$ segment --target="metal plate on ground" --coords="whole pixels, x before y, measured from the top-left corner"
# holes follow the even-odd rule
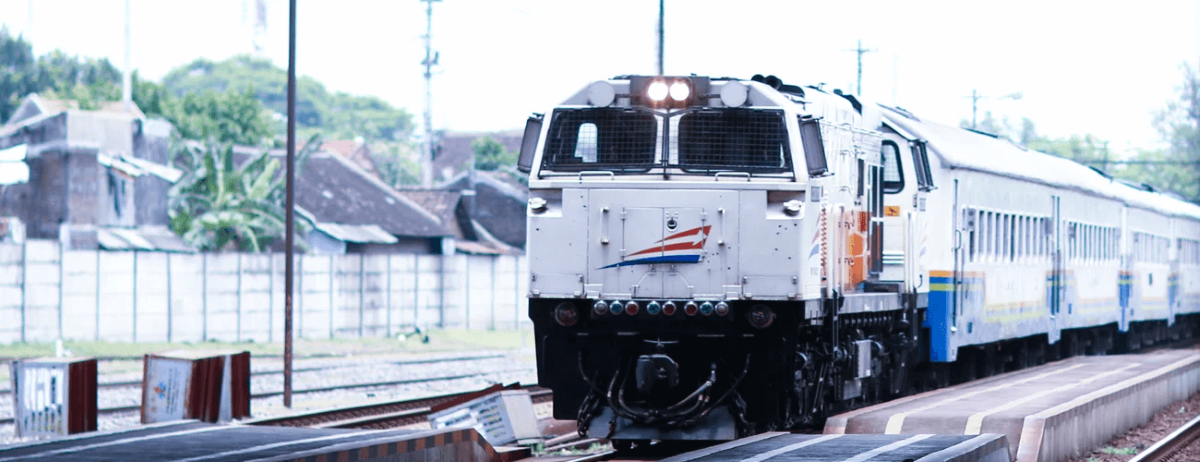
[[[758,462],[762,461],[851,462],[1007,462],[1011,460],[1005,435],[936,435],[930,434],[908,435],[826,435],[775,433],[766,433],[683,454],[665,459],[661,462]]]

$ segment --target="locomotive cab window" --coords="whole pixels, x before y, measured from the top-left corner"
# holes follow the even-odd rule
[[[904,187],[904,182],[903,169],[901,164],[899,147],[893,141],[884,141],[882,145],[882,153],[884,170],[883,181],[883,192],[887,194],[893,194],[901,192]]]
[[[585,109],[560,109],[555,111],[551,120],[542,161],[542,169],[565,171],[596,170],[607,170],[621,172],[643,172],[654,166],[658,136],[658,121],[653,115],[635,110],[619,108],[589,108]]]

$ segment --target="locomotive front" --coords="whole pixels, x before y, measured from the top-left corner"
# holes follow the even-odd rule
[[[824,247],[821,208],[822,174],[827,171],[820,123],[797,99],[761,82],[700,77],[626,76],[593,83],[545,115],[529,119],[520,164],[530,172],[527,246],[530,273],[529,314],[535,327],[539,382],[554,391],[554,418],[578,420],[583,435],[621,440],[677,439],[726,440],[791,423],[795,380],[806,359],[797,349],[800,322],[821,316]]]

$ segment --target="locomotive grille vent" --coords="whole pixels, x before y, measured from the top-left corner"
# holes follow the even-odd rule
[[[674,164],[687,171],[699,171],[790,172],[792,166],[788,146],[783,111],[744,109],[731,109],[701,110],[683,114],[676,123],[671,124],[671,139],[677,140]]]

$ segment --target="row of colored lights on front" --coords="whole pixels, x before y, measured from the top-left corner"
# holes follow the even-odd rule
[[[597,315],[613,314],[618,315],[623,312],[629,315],[637,315],[642,308],[637,301],[631,300],[624,303],[617,301],[607,302],[600,300],[593,305],[593,313]],[[683,312],[690,317],[698,313],[705,316],[715,314],[719,316],[727,315],[731,309],[725,301],[715,303],[709,302],[698,303],[689,301],[683,304]],[[673,316],[677,310],[677,304],[671,300],[661,303],[657,301],[650,301],[645,306],[646,313],[652,315],[662,314],[666,316]]]

